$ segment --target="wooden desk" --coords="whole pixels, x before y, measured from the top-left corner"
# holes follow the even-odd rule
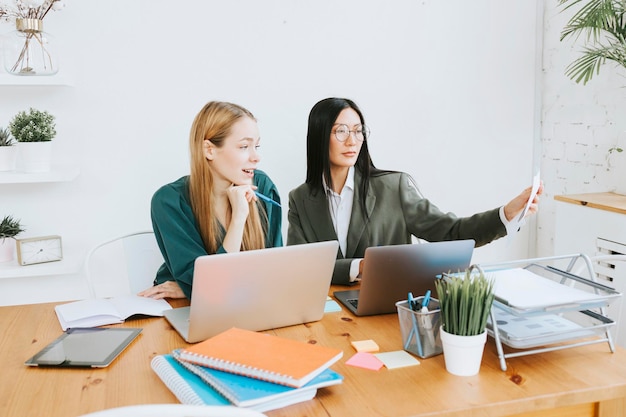
[[[473,377],[457,377],[446,373],[442,355],[422,360],[419,366],[390,370],[370,371],[345,365],[345,361],[355,352],[350,345],[351,340],[374,339],[384,351],[401,350],[401,337],[396,314],[356,318],[346,311],[328,314],[319,322],[274,330],[276,335],[338,347],[344,350],[344,357],[332,368],[346,377],[343,384],[319,390],[316,399],[266,413],[270,417],[314,416],[488,416],[550,416],[573,417],[592,416],[613,417],[626,415],[626,351],[622,349],[611,355],[607,345],[601,344],[509,359],[507,373],[500,370],[493,340],[488,339],[480,374]],[[26,367],[23,362],[62,333],[53,309],[54,303],[18,306],[0,307],[0,371],[0,417],[30,416],[71,417],[103,409],[142,403],[173,403],[178,402],[148,365],[152,357],[187,345],[162,317],[127,322],[124,326],[144,328],[142,334],[108,369],[50,369]]]

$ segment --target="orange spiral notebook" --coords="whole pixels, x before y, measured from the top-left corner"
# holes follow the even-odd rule
[[[180,358],[185,361],[220,370],[293,387],[301,387],[341,358],[343,354],[343,350],[283,338],[267,334],[236,328],[232,328],[204,341],[180,350]]]

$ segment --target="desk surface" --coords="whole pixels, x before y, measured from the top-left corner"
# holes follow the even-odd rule
[[[610,192],[603,192],[601,193],[573,194],[571,195],[558,195],[554,197],[554,200],[575,204],[597,209],[615,212],[615,213],[626,214],[626,196]]]
[[[319,390],[315,399],[278,410],[267,412],[268,416],[478,416],[626,416],[626,351],[619,348],[613,355],[605,343],[507,359],[507,372],[500,370],[493,340],[488,339],[480,374],[472,377],[457,377],[446,372],[442,355],[422,360],[418,366],[389,370],[371,371],[344,365],[354,353],[350,340],[374,339],[383,351],[401,350],[401,337],[396,314],[358,318],[344,310],[328,314],[319,322],[273,330],[276,335],[305,341],[316,340],[319,344],[342,348],[345,356],[331,368],[345,376],[344,384]],[[142,334],[106,369],[56,369],[32,368],[22,365],[25,361],[62,333],[53,309],[54,303],[18,306],[0,307],[0,367],[2,374],[0,381],[0,416],[24,416],[73,417],[103,409],[142,403],[177,403],[176,399],[150,368],[150,359],[156,356],[187,345],[162,317],[134,320],[118,326],[143,327]]]

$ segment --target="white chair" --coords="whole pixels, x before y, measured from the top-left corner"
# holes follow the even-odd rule
[[[117,237],[99,244],[89,251],[85,261],[85,269],[91,297],[96,298],[103,298],[123,295],[136,294],[152,285],[157,271],[164,261],[152,230],[136,232]]]
[[[253,410],[231,406],[199,406],[179,404],[152,404],[148,405],[140,405],[120,407],[104,410],[82,415],[81,417],[262,417],[266,415]]]

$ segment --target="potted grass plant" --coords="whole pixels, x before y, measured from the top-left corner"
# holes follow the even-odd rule
[[[7,171],[11,171],[15,170],[16,165],[17,153],[17,147],[15,146],[15,142],[8,128],[4,128],[0,127],[0,172]]]
[[[20,220],[16,219],[9,215],[7,215],[0,222],[0,262],[6,262],[14,259],[15,243],[15,236],[24,231],[20,223]]]
[[[41,111],[30,107],[29,111],[21,111],[14,116],[9,125],[9,128],[12,134],[18,142],[19,150],[19,156],[23,171],[28,172],[46,172],[50,170],[51,162],[52,139],[56,136],[55,121],[55,117],[46,111]]]
[[[479,268],[477,272],[471,272],[477,267],[472,266],[464,273],[444,275],[442,279],[436,280],[435,285],[440,305],[442,327],[440,332],[446,369],[453,374],[463,376],[476,375],[479,371],[487,335],[486,326],[494,298],[493,281],[489,280]]]

